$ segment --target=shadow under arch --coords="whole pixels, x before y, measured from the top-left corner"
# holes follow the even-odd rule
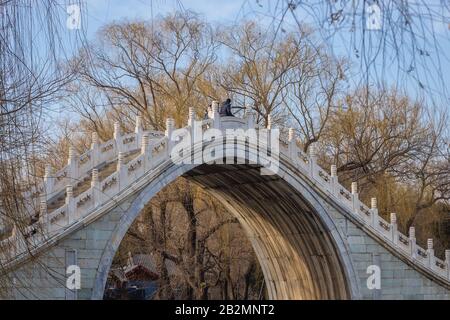
[[[218,200],[233,214],[238,218],[251,242],[258,260],[263,271],[270,299],[361,299],[359,283],[346,242],[336,225],[335,220],[326,209],[318,193],[311,189],[302,173],[297,170],[284,155],[280,153],[280,163],[278,173],[274,175],[260,175],[259,166],[247,164],[195,164],[176,165],[169,160],[159,166],[151,176],[144,176],[148,181],[119,222],[102,255],[93,288],[92,299],[102,299],[109,270],[116,252],[127,231],[144,207],[158,192],[177,178],[182,176],[204,188]],[[248,153],[258,151],[248,146]]]

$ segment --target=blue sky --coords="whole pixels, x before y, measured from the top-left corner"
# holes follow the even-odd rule
[[[179,9],[192,10],[201,14],[210,22],[232,22],[238,17],[242,8],[246,6],[246,1],[238,0],[215,1],[209,0],[178,1],[174,0],[134,0],[130,1],[110,0],[87,0],[86,4],[87,18],[87,26],[88,36],[91,36],[102,24],[123,19],[150,19],[159,15],[164,15]]]
[[[81,19],[83,31],[89,41],[93,40],[98,29],[105,24],[117,21],[138,19],[145,20],[164,15],[177,10],[191,10],[200,14],[209,22],[231,24],[241,18],[255,19],[268,25],[272,23],[276,24],[277,20],[272,19],[274,12],[280,12],[280,3],[285,4],[285,0],[193,0],[189,1],[175,0],[84,0]],[[433,46],[429,39],[418,39],[418,46],[431,54],[428,58],[423,58],[422,66],[417,65],[413,72],[407,74],[404,69],[402,74],[397,74],[398,65],[391,61],[380,78],[389,85],[400,82],[402,87],[414,98],[424,97],[429,101],[437,99],[439,104],[449,104],[446,83],[450,83],[450,61],[446,59],[450,48],[449,14],[448,9],[440,7],[440,0],[429,0],[425,2],[434,10],[442,10],[442,15],[446,17],[445,21],[432,21],[439,49]],[[355,58],[356,54],[351,41],[351,35],[348,25],[328,39],[327,44],[334,54],[347,57],[357,65],[363,60]],[[310,24],[320,32],[322,37],[326,38],[329,34],[328,26],[325,22],[312,19],[312,13],[317,13],[318,7],[313,6],[298,8],[295,12],[300,22]],[[349,88],[355,86],[361,78],[361,69],[355,68],[355,75],[348,83]],[[287,29],[296,26],[293,16],[288,13],[285,17],[283,27]],[[344,9],[344,14],[348,8],[340,8],[338,0],[332,11]],[[376,41],[381,33],[374,32],[369,35]],[[395,57],[395,52],[387,49],[386,56]],[[422,0],[410,0],[411,5]],[[426,90],[420,88],[419,81],[425,86]],[[443,78],[438,78],[440,71]],[[412,60],[412,56],[404,60]],[[74,38],[70,34],[68,38]],[[408,46],[407,42],[403,45]]]

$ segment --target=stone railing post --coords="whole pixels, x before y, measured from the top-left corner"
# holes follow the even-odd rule
[[[371,222],[372,226],[376,229],[378,229],[378,225],[377,227],[378,221],[378,215],[377,200],[374,196],[372,199],[371,197]]]
[[[99,144],[98,133],[96,132],[92,132],[91,141],[92,139],[91,148],[91,155],[92,167],[96,167],[100,162],[100,153]]]
[[[409,238],[410,250],[411,256],[413,259],[416,258],[417,252],[416,246],[416,242],[415,227],[410,227],[409,230]]]
[[[337,166],[335,165],[331,165],[330,174],[331,178],[330,176],[331,182],[330,180],[331,188],[331,193],[334,195],[338,194],[337,193],[338,178],[337,173]]]
[[[113,136],[116,144],[117,150],[117,152],[121,152],[123,149],[121,136],[122,136],[120,128],[120,123],[116,121],[114,124],[114,131]]]
[[[188,129],[190,134],[190,146],[189,151],[187,150],[185,152],[190,152],[195,144],[201,140],[202,132],[202,126],[198,124],[196,124],[196,116],[195,111],[193,107],[189,107],[188,125]],[[198,159],[199,155],[195,154],[194,155],[195,158],[197,156],[197,160],[198,161],[194,160],[194,163],[201,163],[201,159]]]
[[[144,161],[143,165],[144,167],[144,171],[146,172],[151,169],[152,154],[152,150],[150,145],[149,144],[149,135],[148,133],[144,133],[142,137],[141,144],[141,153],[144,157]]]
[[[447,273],[447,279],[449,279],[450,281],[450,250],[448,249],[446,250],[445,251],[445,262]]]
[[[78,179],[78,156],[77,156],[75,148],[72,146],[69,147],[68,167],[68,175],[69,183],[72,184],[74,180]]]
[[[144,133],[141,140],[141,154],[144,155],[149,152],[149,135],[148,133]]]
[[[190,145],[187,149],[183,149],[183,153],[190,154],[192,151],[195,145],[201,144],[202,137],[203,133],[202,125],[202,121],[197,121],[196,113],[193,107],[189,108],[188,128],[190,132]],[[202,152],[193,152],[193,164],[202,164]]]
[[[143,130],[142,121],[142,117],[138,115],[135,120],[135,129],[134,131],[135,133],[136,144],[139,148],[139,144],[142,138]]]
[[[396,213],[391,213],[390,217],[391,231],[391,237],[394,244],[397,245],[398,243],[398,231],[397,218]]]
[[[309,149],[309,163],[310,169],[309,167],[311,177],[314,178],[315,174],[315,170],[317,163],[317,156],[316,149],[314,144],[310,144]]]
[[[92,168],[92,177],[91,182],[92,194],[95,208],[99,206],[102,202],[102,196],[103,194],[100,188],[99,174],[98,169],[94,168],[93,170]]]
[[[213,124],[213,128],[218,129],[220,129],[220,121],[219,106],[219,102],[217,101],[212,101],[212,105],[211,103],[212,109],[212,114]]]
[[[46,165],[45,167],[44,180],[44,188],[45,196],[46,200],[48,200],[52,197],[52,193],[54,188],[55,179],[52,175],[52,169],[50,165]]]
[[[128,181],[127,182],[127,177],[126,166],[124,161],[125,159],[125,155],[123,152],[119,152],[117,166],[117,170],[119,179],[119,190],[123,190],[127,185]]]
[[[296,142],[296,137],[294,128],[289,128],[288,139],[288,147],[289,151],[288,151],[290,159],[294,161],[294,163],[296,158],[295,156],[297,152],[297,147],[298,149]]]
[[[166,119],[166,126],[165,135],[167,139],[167,156],[170,156],[171,150],[172,150],[173,142],[171,138],[174,130],[174,119],[170,118]]]
[[[267,147],[264,152],[266,152],[266,155],[270,150],[271,152],[271,129],[273,129],[272,118],[273,117],[269,114],[268,113],[266,124],[266,130],[259,130],[258,135],[259,135],[258,139],[259,143],[261,144],[261,142],[265,143]],[[259,147],[260,149],[261,147],[261,145]]]
[[[273,125],[272,117],[270,113],[267,118],[266,128],[269,130],[272,129]]]
[[[247,124],[247,128],[250,129],[254,129],[255,127],[255,118],[254,116],[255,114],[251,106],[249,105],[247,105],[245,111],[246,109],[245,113]]]
[[[67,185],[66,188],[66,197],[65,201],[67,206],[67,222],[70,226],[71,223],[73,223],[75,215],[75,203],[73,195],[73,189],[72,185]]]
[[[433,240],[434,239],[431,238],[427,239],[427,265],[432,269],[436,268],[435,267],[435,257],[433,245]]]
[[[193,107],[189,107],[188,125],[188,126],[192,128],[193,128],[195,120],[196,120],[195,111]]]
[[[358,213],[358,201],[359,203],[358,187],[357,182],[352,182],[351,185],[351,191],[352,207],[355,214]]]

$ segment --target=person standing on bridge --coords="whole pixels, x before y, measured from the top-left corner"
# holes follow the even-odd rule
[[[220,106],[219,111],[220,116],[234,116],[231,111],[231,100],[232,99],[228,98],[223,102],[222,102]]]

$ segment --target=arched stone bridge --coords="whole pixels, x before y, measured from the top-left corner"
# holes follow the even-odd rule
[[[42,185],[28,194],[38,204],[34,222],[23,233],[14,228],[9,236],[0,242],[2,264],[9,272],[6,276],[13,278],[13,284],[7,293],[7,298],[56,299],[101,299],[112,260],[124,235],[143,207],[152,197],[178,177],[183,176],[203,187],[239,219],[252,244],[263,271],[270,298],[279,299],[450,299],[450,250],[445,251],[445,261],[435,257],[431,238],[425,250],[416,244],[414,227],[410,229],[408,237],[397,230],[396,217],[393,213],[389,222],[378,216],[376,199],[372,199],[370,208],[359,200],[356,183],[352,183],[352,190],[348,191],[339,183],[336,174],[336,167],[332,166],[330,174],[317,165],[314,149],[307,155],[299,149],[292,130],[288,130],[288,138],[282,132],[279,145],[278,172],[273,175],[260,175],[260,166],[246,162],[258,153],[258,148],[247,140],[235,139],[232,150],[243,150],[224,164],[176,164],[170,158],[170,152],[180,141],[172,141],[173,121],[168,119],[166,133],[144,131],[138,116],[135,133],[121,134],[116,123],[113,140],[100,144],[95,132],[91,149],[79,157],[71,148],[67,166],[55,173],[48,167]],[[201,130],[212,128],[224,131],[228,128],[255,128],[253,112],[248,111],[243,119],[218,116],[217,103],[213,103],[213,110],[209,120],[203,120]],[[72,291],[66,287],[66,271],[68,265],[78,265],[81,270],[81,289]],[[369,289],[367,283],[374,265],[380,267],[381,289]],[[194,114],[191,110],[186,131],[193,132]],[[208,145],[221,147],[224,140],[215,138]],[[186,159],[192,155],[187,152],[180,157]],[[224,156],[217,154],[216,159],[219,163]],[[202,147],[193,143],[194,150]],[[263,129],[256,124],[256,130]]]

